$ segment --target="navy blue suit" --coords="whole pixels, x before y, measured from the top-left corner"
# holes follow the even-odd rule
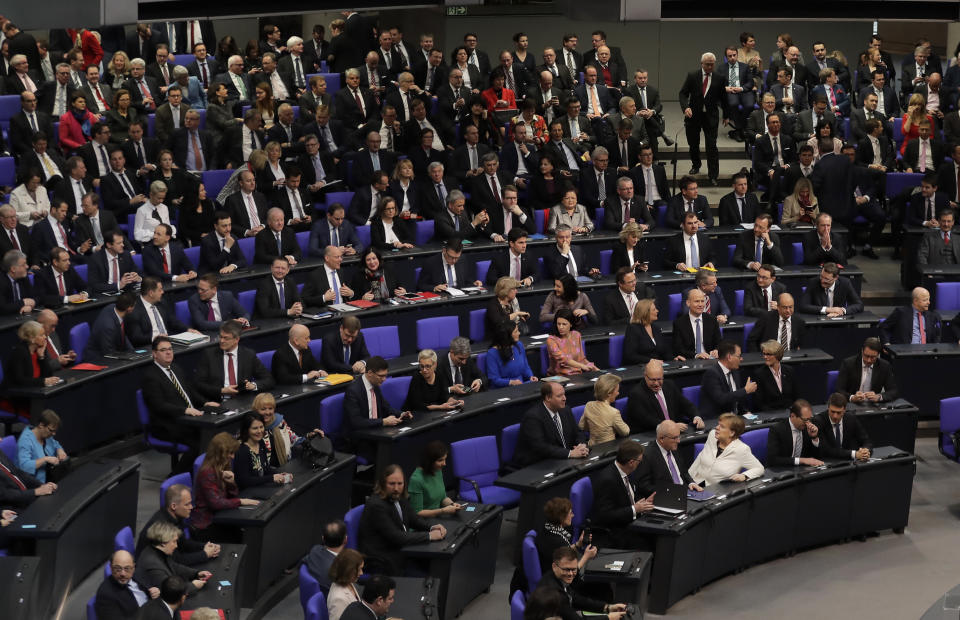
[[[329,221],[324,217],[319,218],[315,221],[311,230],[309,244],[309,256],[318,257],[323,257],[326,246],[330,245],[331,239]],[[361,251],[362,247],[353,224],[345,220],[340,225],[338,233],[339,239],[339,246],[343,246],[352,245],[358,252]]]
[[[746,413],[749,409],[747,405],[748,394],[742,386],[741,373],[738,369],[730,372],[737,387],[734,392],[724,375],[719,362],[708,367],[702,376],[701,387],[700,411],[703,418],[717,418],[721,413],[730,412]]]
[[[148,276],[153,276],[165,281],[171,281],[173,276],[187,273],[194,270],[194,266],[185,253],[182,246],[179,242],[171,240],[167,246],[168,262],[168,273],[164,273],[162,256],[158,247],[152,244],[145,245],[142,250],[144,274]]]
[[[53,267],[47,266],[34,274],[34,293],[39,304],[48,308],[56,308],[63,305],[63,297],[60,293]],[[67,296],[82,292],[86,289],[86,285],[74,269],[70,267],[63,275],[64,290]]]
[[[109,284],[110,272],[109,262],[107,258],[108,253],[105,249],[93,254],[88,261],[88,289],[91,293],[100,294],[107,292],[115,292],[119,290],[116,284]],[[118,256],[118,271],[121,278],[126,273],[139,272],[131,256],[127,251]],[[133,282],[125,288],[132,288]]]
[[[913,323],[916,310],[911,306],[902,306],[896,308],[880,326],[884,344],[911,344],[913,332]],[[937,343],[941,341],[942,327],[942,319],[936,311],[930,310],[922,313],[924,320],[924,330],[927,343]]]
[[[200,299],[198,294],[193,294],[188,300],[188,305],[192,326],[200,331],[213,330],[218,330],[222,321],[241,318],[250,318],[246,311],[240,304],[234,294],[224,289],[218,289],[216,296],[221,316],[221,322],[208,320],[208,304]]]
[[[141,297],[134,307],[132,312],[125,318],[125,325],[127,336],[133,345],[140,347],[149,345],[152,341],[152,324],[145,305]],[[188,327],[180,321],[165,302],[161,300],[156,307],[163,323],[167,334],[175,334],[187,331]]]
[[[134,350],[131,342],[121,330],[121,325],[115,311],[115,305],[110,305],[102,309],[91,329],[91,334],[83,353],[83,360],[88,361],[102,357],[111,352],[120,350],[127,351]]]
[[[234,244],[229,250],[221,249],[219,236],[214,232],[202,238],[200,246],[201,247],[198,273],[202,274],[212,272],[217,272],[224,267],[233,264],[242,269],[247,266],[246,260],[236,239]]]

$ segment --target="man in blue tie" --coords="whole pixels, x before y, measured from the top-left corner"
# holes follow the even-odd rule
[[[769,214],[761,213],[754,220],[753,230],[744,231],[741,235],[732,263],[736,268],[752,270],[756,273],[763,264],[783,265],[784,261],[778,237],[770,229],[773,220]]]
[[[364,372],[366,365],[365,359],[370,358],[361,329],[361,324],[358,318],[352,315],[347,315],[343,319],[336,335],[323,337],[321,353],[321,365],[329,373],[335,373],[358,374]]]
[[[323,266],[311,272],[308,277],[302,294],[304,305],[314,307],[320,307],[329,304],[337,304],[349,302],[355,298],[354,291],[346,285],[340,271],[343,253],[342,248],[329,244],[324,251],[324,262]]]

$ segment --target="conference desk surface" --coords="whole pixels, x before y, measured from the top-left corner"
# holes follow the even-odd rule
[[[242,531],[242,539],[246,549],[240,580],[243,586],[240,593],[242,607],[254,607],[257,601],[273,583],[305,556],[311,547],[321,541],[323,525],[333,520],[342,518],[350,507],[351,490],[355,461],[354,455],[336,453],[332,463],[316,471],[296,457],[279,469],[294,475],[293,483],[249,488],[242,491],[240,496],[262,500],[259,505],[219,511],[214,516],[214,523],[221,526],[232,526]]]
[[[222,543],[220,556],[195,567],[201,570],[211,571],[212,575],[206,584],[195,594],[187,598],[182,609],[189,610],[205,607],[224,610],[225,620],[239,620],[241,612],[241,594],[246,586],[242,581],[242,568],[246,559],[246,546],[242,544]]]
[[[584,459],[571,459],[545,460],[497,478],[495,484],[521,492],[514,548],[519,549],[522,536],[531,529],[537,529],[543,523],[543,506],[551,498],[568,496],[572,483],[583,476],[592,474],[613,461],[621,438],[592,447],[590,456]],[[890,445],[909,453],[914,449],[917,424],[917,409],[908,402],[901,399],[889,403],[867,406],[849,403],[847,410],[855,414],[862,423],[874,445]],[[691,425],[681,436],[679,449],[686,463],[693,463],[694,444],[705,442],[707,434],[715,424],[715,420],[705,420],[705,429],[697,430]],[[745,420],[747,431],[768,428],[789,415],[787,411],[757,412]],[[629,435],[630,439],[647,445],[656,440],[654,431]],[[815,405],[814,414],[826,410],[825,405]]]
[[[957,360],[960,355],[960,346],[951,342],[933,344],[920,345],[914,344],[890,344],[885,347],[890,355],[898,387],[902,396],[915,403],[920,410],[920,418],[925,419],[938,419],[941,399],[955,397],[958,393],[953,382],[956,376]]]
[[[674,517],[642,515],[631,525],[654,540],[654,557],[648,610],[663,615],[671,605],[703,585],[739,569],[769,560],[784,554],[889,529],[901,534],[908,522],[913,479],[916,468],[916,457],[891,447],[877,447],[869,461],[829,463],[821,467],[768,468],[759,478],[740,483],[722,483],[711,488],[716,497],[703,502],[689,501],[686,513]]]
[[[38,575],[39,591],[44,594],[37,601],[36,617],[44,617],[64,599],[72,587],[79,583],[93,570],[102,568],[104,559],[114,550],[114,535],[124,527],[135,528],[136,520],[140,463],[134,459],[98,460],[84,464],[71,472],[59,482],[57,491],[51,495],[39,497],[19,514],[17,520],[5,529],[12,542],[12,551],[21,555],[36,555],[41,559]]]
[[[39,584],[37,576],[40,570],[41,558],[29,556],[0,556],[0,583],[4,584],[4,594],[0,599],[0,616],[8,620],[33,620],[38,617],[36,608]]]
[[[432,524],[439,523],[447,528],[447,536],[442,540],[405,546],[403,550],[404,556],[427,562],[429,566],[429,575],[437,579],[439,620],[451,620],[460,614],[470,601],[489,589],[494,580],[499,536],[503,518],[503,508],[497,505],[468,503],[464,509],[453,515],[427,520]]]

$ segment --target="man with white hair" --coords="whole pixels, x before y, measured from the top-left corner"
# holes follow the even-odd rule
[[[124,84],[124,88],[131,94],[131,105],[144,114],[155,112],[157,107],[156,102],[160,97],[159,86],[156,79],[145,75],[146,64],[142,58],[134,58],[130,63],[130,77]]]
[[[234,105],[235,116],[237,116],[236,112],[244,105],[249,104],[253,95],[253,88],[249,76],[244,70],[244,64],[243,57],[239,55],[234,55],[229,58],[227,62],[227,71],[219,75],[215,78],[217,82],[223,83],[227,87],[228,95],[228,101],[232,101]]]
[[[302,37],[292,36],[288,38],[286,47],[290,54],[284,56],[279,60],[277,70],[292,98],[295,92],[296,98],[305,93],[307,88],[306,74],[308,73],[309,66],[304,55],[304,43]]]
[[[56,67],[54,80],[50,82],[45,82],[41,88],[38,97],[41,111],[58,119],[69,109],[69,100],[72,96],[75,89],[70,80],[70,67],[65,63],[58,63]],[[143,65],[142,60],[140,70],[142,76]]]
[[[207,105],[206,90],[198,78],[190,75],[187,68],[180,65],[176,65],[173,70],[173,74],[174,80],[172,84],[180,87],[184,104],[188,107],[194,109],[205,109]]]
[[[719,162],[717,143],[718,125],[721,109],[724,125],[729,124],[729,114],[726,104],[726,76],[714,72],[716,58],[713,53],[707,52],[701,56],[700,69],[689,73],[679,93],[680,106],[683,112],[685,131],[690,150],[691,166],[690,175],[699,174],[701,166],[700,143],[700,133],[703,132],[706,144],[709,185],[718,186]]]
[[[17,54],[11,57],[10,62],[11,71],[6,79],[6,86],[7,94],[19,94],[26,91],[36,94],[38,90],[38,85],[43,83],[43,77],[30,68],[28,60],[26,56],[22,54]]]

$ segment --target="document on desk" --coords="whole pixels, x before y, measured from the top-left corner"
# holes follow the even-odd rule
[[[460,289],[448,286],[445,290],[445,292],[454,297],[462,297],[467,295],[467,293]]]
[[[355,312],[361,309],[350,305],[346,303],[341,303],[339,304],[329,304],[328,307],[342,313]]]

